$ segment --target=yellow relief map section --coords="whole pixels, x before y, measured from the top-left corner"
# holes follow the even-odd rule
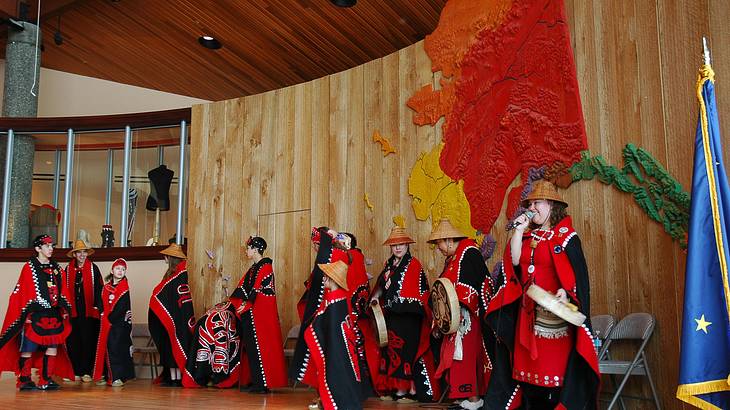
[[[440,153],[445,144],[441,143],[428,153],[422,153],[416,161],[411,171],[408,182],[409,193],[412,198],[412,207],[417,219],[425,221],[430,217],[434,225],[444,217],[449,218],[452,224],[470,238],[477,238],[477,233],[470,223],[471,218],[469,205],[463,190],[463,181],[455,181],[444,174],[439,165]]]

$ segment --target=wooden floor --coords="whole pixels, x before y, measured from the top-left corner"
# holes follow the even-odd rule
[[[172,410],[187,409],[306,409],[307,405],[314,396],[314,391],[304,388],[276,390],[273,394],[263,395],[251,394],[240,392],[236,389],[217,389],[209,388],[193,389],[167,388],[150,385],[150,380],[139,380],[131,381],[121,388],[115,388],[103,386],[99,387],[88,383],[63,383],[61,390],[46,392],[41,391],[17,392],[14,380],[0,380],[0,410],[17,409],[32,410],[49,408],[64,409],[93,409],[110,408],[143,409],[147,410],[160,409]],[[429,404],[421,404],[399,405],[370,398],[363,406],[367,409],[443,409],[447,405]]]

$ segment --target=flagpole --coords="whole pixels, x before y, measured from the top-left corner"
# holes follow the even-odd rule
[[[707,39],[703,35],[703,45],[704,51],[703,56],[704,54],[704,64],[708,66],[710,66],[710,52],[707,43]]]

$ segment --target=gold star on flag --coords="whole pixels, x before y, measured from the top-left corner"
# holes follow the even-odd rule
[[[705,318],[704,314],[703,314],[700,319],[693,319],[697,322],[697,326],[696,331],[700,331],[701,330],[708,334],[708,326],[712,324],[712,322],[706,321]]]

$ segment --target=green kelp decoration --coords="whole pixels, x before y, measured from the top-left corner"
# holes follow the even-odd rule
[[[615,186],[621,191],[632,194],[638,205],[648,214],[650,218],[662,224],[665,230],[673,239],[678,241],[682,249],[686,249],[690,206],[690,195],[683,188],[666,170],[661,164],[646,151],[632,144],[628,144],[623,148],[624,165],[622,169],[606,164],[605,159],[599,155],[592,157],[589,151],[582,151],[581,160],[568,169],[573,181],[598,179],[602,183]]]

